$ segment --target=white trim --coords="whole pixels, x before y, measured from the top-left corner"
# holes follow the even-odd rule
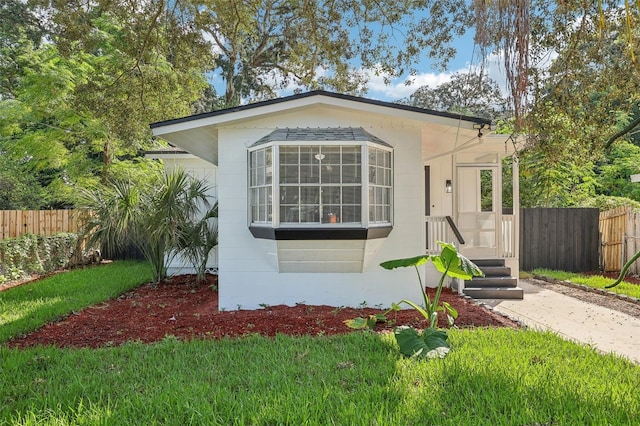
[[[227,112],[223,114],[200,118],[195,118],[190,120],[172,124],[160,125],[152,129],[152,134],[156,136],[193,129],[206,126],[218,126],[248,119],[252,119],[293,110],[297,110],[317,105],[323,105],[331,107],[349,109],[376,114],[413,120],[420,122],[426,122],[451,127],[460,127],[466,130],[476,132],[473,122],[451,117],[445,117],[424,112],[420,112],[363,102],[355,100],[341,99],[321,94],[275,103]],[[461,126],[462,122],[466,126]]]

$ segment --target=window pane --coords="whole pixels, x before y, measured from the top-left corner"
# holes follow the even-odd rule
[[[373,166],[377,165],[376,156],[376,150],[372,148],[369,148],[369,156],[368,154],[369,160],[369,166]]]
[[[299,162],[298,151],[298,147],[280,146],[280,164],[298,164]]]
[[[320,194],[320,187],[301,187],[300,190],[301,204],[319,204],[320,200],[319,196]]]
[[[290,187],[284,186],[280,186],[280,194],[281,200],[283,204],[297,204],[299,199],[299,187],[295,186]]]
[[[361,178],[360,174],[361,170],[361,165],[342,165],[342,183],[361,183]]]
[[[342,164],[360,164],[360,159],[361,149],[358,145],[358,147],[342,147]]]
[[[336,165],[340,164],[340,147],[322,147],[322,153],[325,157],[321,160],[323,164],[331,164]]]
[[[382,197],[381,204],[388,205],[390,205],[390,188],[382,188]]]
[[[300,164],[317,164],[318,160],[314,156],[319,155],[320,151],[318,146],[301,146],[300,149]]]
[[[355,204],[360,205],[361,199],[361,187],[342,187],[342,203],[346,205],[351,204]]]
[[[265,168],[263,167],[259,167],[255,169],[256,175],[255,185],[264,185],[265,183]]]
[[[361,222],[361,210],[360,206],[342,206],[342,218],[341,223],[352,223],[357,222],[357,223]]]
[[[300,206],[300,222],[307,223],[320,223],[320,217],[319,210],[318,206]]]
[[[377,168],[373,166],[369,166],[369,183],[376,184]]]
[[[340,183],[340,167],[337,165],[324,165],[323,161],[322,172],[322,176],[321,183]]]
[[[281,205],[280,212],[280,221],[283,222],[295,223],[299,222],[299,210],[298,206],[285,205]]]
[[[340,187],[338,186],[326,187],[326,186],[321,189],[322,198],[321,200],[323,204],[340,204]]]
[[[255,166],[259,168],[265,166],[265,150],[263,149],[256,151],[256,159]]]
[[[319,174],[319,164],[313,164],[311,165],[300,165],[300,178],[299,183],[320,183]]]
[[[298,165],[289,165],[285,166],[280,166],[280,183],[299,183],[298,169]]]

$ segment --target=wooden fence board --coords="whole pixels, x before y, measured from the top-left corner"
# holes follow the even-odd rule
[[[20,211],[16,210],[4,211],[0,211],[0,239],[13,238],[18,237],[26,233],[47,236],[62,232],[78,232],[80,224],[76,217],[80,211],[72,210],[50,210],[38,211],[30,210]]]
[[[554,208],[527,208],[520,210],[520,266],[521,270],[529,271],[538,268],[544,268],[577,272],[597,270],[599,265],[598,209],[572,208],[568,209]]]
[[[602,237],[602,267],[605,272],[615,272],[620,271],[625,262],[640,249],[640,212],[634,212],[630,207],[621,207],[600,213],[599,223],[599,227]],[[628,271],[632,274],[640,274],[640,262],[635,262]]]

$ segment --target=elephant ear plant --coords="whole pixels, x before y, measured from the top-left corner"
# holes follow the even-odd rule
[[[345,321],[346,326],[356,329],[373,328],[377,322],[386,320],[388,312],[400,310],[400,304],[406,304],[418,311],[429,325],[426,329],[420,331],[408,326],[395,327],[394,334],[402,355],[418,359],[425,358],[444,357],[449,351],[447,340],[448,336],[445,330],[437,329],[438,312],[444,311],[451,325],[457,316],[455,309],[445,302],[440,306],[440,297],[446,276],[468,280],[476,276],[484,276],[483,272],[471,261],[459,253],[453,245],[442,242],[438,242],[442,248],[440,255],[423,255],[410,258],[392,260],[381,263],[382,267],[389,270],[401,267],[414,267],[417,273],[420,289],[423,299],[423,306],[411,301],[404,299],[394,305],[386,313],[373,315],[366,319],[362,318],[357,318]],[[418,267],[429,261],[433,262],[437,270],[442,273],[433,300],[430,299],[425,290]]]

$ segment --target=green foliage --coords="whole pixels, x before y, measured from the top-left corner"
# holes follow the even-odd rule
[[[287,0],[255,0],[233,3],[223,0],[207,0],[203,2],[186,2],[186,8],[199,29],[207,33],[216,53],[214,71],[220,74],[225,84],[224,105],[229,106],[239,105],[242,99],[257,100],[274,97],[279,88],[290,84],[309,89],[325,88],[341,92],[360,93],[366,91],[367,76],[361,68],[369,68],[388,79],[413,71],[421,55],[426,55],[444,65],[454,52],[450,45],[451,33],[463,33],[471,17],[470,11],[461,0],[415,2],[407,0],[320,2],[294,2]]]
[[[640,367],[614,356],[603,356],[595,349],[564,340],[556,335],[528,330],[490,329],[450,330],[450,338],[456,349],[445,358],[426,363],[397,358],[392,336],[363,333],[321,337],[280,335],[273,337],[250,336],[238,339],[180,341],[168,338],[153,345],[133,343],[118,347],[98,349],[61,349],[49,346],[18,350],[0,346],[0,382],[0,424],[108,424],[309,425],[508,425],[597,424],[628,425],[637,423],[640,407],[637,391],[640,387]]]
[[[158,282],[166,277],[168,264],[179,254],[185,254],[199,273],[199,277],[203,276],[209,251],[217,244],[217,204],[211,207],[208,194],[209,189],[205,181],[192,178],[182,168],[170,173],[156,174],[155,179],[147,182],[135,182],[131,180],[115,180],[109,185],[90,191],[83,191],[81,198],[81,206],[93,212],[89,216],[83,228],[83,235],[87,236],[90,244],[99,244],[109,251],[116,251],[131,244],[137,247],[152,267],[154,281]]]
[[[454,73],[449,81],[441,84],[435,88],[424,86],[417,89],[409,98],[403,99],[398,102],[423,108],[450,112],[470,116],[488,118],[494,120],[505,117],[507,113],[507,100],[503,97],[497,84],[485,74],[471,73]]]
[[[640,202],[624,197],[618,197],[602,195],[597,195],[592,197],[586,198],[579,203],[577,207],[588,207],[597,208],[601,211],[605,211],[624,206],[630,206],[636,211],[640,211]]]
[[[150,267],[142,262],[120,261],[102,265],[78,268],[53,275],[34,282],[25,284],[0,292],[0,342],[4,342],[16,336],[27,333],[55,320],[91,305],[105,301],[149,281],[151,277]]]
[[[439,301],[446,277],[468,280],[476,276],[484,276],[483,272],[472,262],[461,254],[457,250],[452,244],[438,242],[442,248],[440,255],[422,255],[410,258],[397,259],[380,263],[383,268],[390,270],[402,267],[414,267],[418,277],[418,282],[423,300],[423,307],[414,302],[404,299],[394,305],[385,313],[373,315],[367,319],[361,318],[346,320],[345,324],[349,327],[355,329],[374,328],[376,322],[386,321],[386,315],[391,311],[400,309],[400,304],[405,304],[418,311],[429,325],[426,329],[420,332],[410,327],[397,327],[394,333],[402,355],[418,358],[444,357],[448,352],[447,335],[445,331],[436,329],[439,312],[444,311],[451,325],[457,316],[457,311],[447,303],[440,305]],[[430,260],[437,270],[442,273],[432,301],[426,293],[418,267],[424,264]]]
[[[48,3],[35,7],[36,2],[2,8],[2,14],[26,19],[18,27],[33,24],[50,42],[41,44],[33,32],[12,34],[2,26],[0,30],[0,150],[4,162],[17,172],[12,179],[0,173],[0,185],[20,188],[27,185],[33,186],[35,195],[43,191],[46,196],[28,199],[32,201],[42,200],[37,207],[59,207],[74,204],[77,188],[89,188],[111,176],[116,168],[129,170],[129,174],[137,174],[143,151],[152,145],[148,123],[190,113],[192,105],[207,87],[203,72],[211,62],[210,56],[197,54],[197,46],[204,46],[204,41],[186,26],[172,19],[163,2],[147,2],[134,8],[130,2],[99,1],[78,9],[73,2],[56,3],[55,8]],[[13,204],[25,204],[24,197],[16,197]]]
[[[598,192],[603,195],[630,198],[636,201],[640,202],[640,185],[630,181],[630,176],[634,174],[640,174],[640,147],[626,141],[620,141],[615,144],[607,152],[604,160],[598,164]]]
[[[26,234],[19,237],[0,240],[0,283],[10,280],[14,280],[30,274],[51,272],[69,266],[73,259],[77,244],[78,235],[69,233],[62,233],[50,236],[38,236],[30,234]]]

